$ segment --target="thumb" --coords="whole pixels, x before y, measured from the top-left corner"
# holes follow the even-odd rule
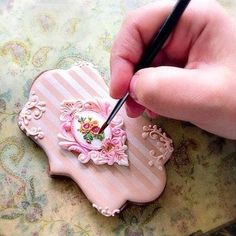
[[[215,95],[220,87],[218,82],[221,80],[215,69],[209,70],[211,69],[185,69],[173,67],[161,66],[163,67],[149,68],[138,71],[133,77],[130,84],[130,95],[136,102],[150,110],[162,116],[191,122],[195,124],[204,121],[203,115],[206,119],[207,115],[212,116],[211,111],[214,112],[214,108],[217,108],[217,98]]]

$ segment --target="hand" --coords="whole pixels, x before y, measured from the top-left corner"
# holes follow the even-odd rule
[[[232,139],[236,139],[236,25],[234,21],[217,2],[209,0],[193,0],[184,13],[171,37],[161,51],[154,60],[152,67],[140,70],[134,75],[134,67],[139,61],[146,46],[162,23],[169,14],[173,8],[173,3],[159,2],[148,5],[132,12],[125,20],[119,33],[114,43],[111,56],[111,79],[110,92],[111,96],[117,99],[123,97],[129,90],[131,96],[126,103],[127,113],[130,117],[137,117],[146,109],[154,113],[167,117],[190,122],[203,129],[215,134]]]

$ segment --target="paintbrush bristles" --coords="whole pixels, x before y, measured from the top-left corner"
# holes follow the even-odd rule
[[[99,134],[101,134],[105,129],[108,125],[108,124],[109,123],[105,122],[100,129],[98,133]]]

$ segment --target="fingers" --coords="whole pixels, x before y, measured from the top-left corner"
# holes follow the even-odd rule
[[[129,117],[134,118],[135,118],[141,115],[145,112],[148,116],[149,117],[153,119],[157,119],[158,118],[158,114],[148,109],[147,109],[143,106],[134,101],[131,97],[128,97],[128,98],[125,104],[126,112]]]
[[[128,90],[130,80],[134,72],[134,67],[140,59],[143,52],[145,46],[150,40],[154,33],[161,25],[164,20],[167,16],[170,11],[172,4],[151,4],[137,10],[130,14],[126,19],[123,24],[121,29],[116,38],[112,49],[111,58],[111,76],[110,93],[112,97],[116,98],[120,98],[125,95]],[[147,14],[151,14],[151,16],[147,18]],[[155,11],[153,7],[153,6],[155,6]]]
[[[146,109],[146,113],[148,116],[149,117],[153,119],[157,119],[159,117],[158,114],[150,110]]]
[[[129,96],[125,104],[126,112],[129,117],[134,118],[139,116],[144,112],[145,108],[141,105],[137,103],[130,97]]]
[[[124,22],[121,29],[116,38],[112,49],[110,65],[111,63],[111,76],[110,93],[113,98],[121,98],[128,91],[130,80],[134,72],[134,68],[140,59],[145,48],[157,30],[169,14],[173,8],[173,2],[156,2],[143,7],[135,11],[128,16]],[[206,3],[200,4],[197,2],[191,2],[189,7],[183,15],[175,31],[163,50],[155,60],[159,64],[166,65],[164,64],[173,65],[183,65],[187,62],[189,50],[192,42],[194,42],[197,37],[202,31],[205,24],[207,12],[204,7]],[[190,6],[194,4],[194,8]]]
[[[130,86],[130,94],[135,101],[141,105],[162,116],[191,122],[199,124],[209,117],[206,116],[214,116],[214,114],[219,107],[219,103],[221,103],[221,96],[219,96],[222,90],[220,84],[221,78],[216,70],[209,71],[197,69],[193,70],[173,67],[159,67],[155,68],[150,68],[141,70],[132,78]],[[132,114],[132,108],[130,105],[129,110]]]

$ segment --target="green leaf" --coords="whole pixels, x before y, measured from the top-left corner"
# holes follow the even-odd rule
[[[88,133],[88,139],[92,141],[93,139],[93,135],[90,133]]]
[[[104,139],[104,135],[100,134],[99,134],[95,136],[97,137],[96,138],[101,141]]]

